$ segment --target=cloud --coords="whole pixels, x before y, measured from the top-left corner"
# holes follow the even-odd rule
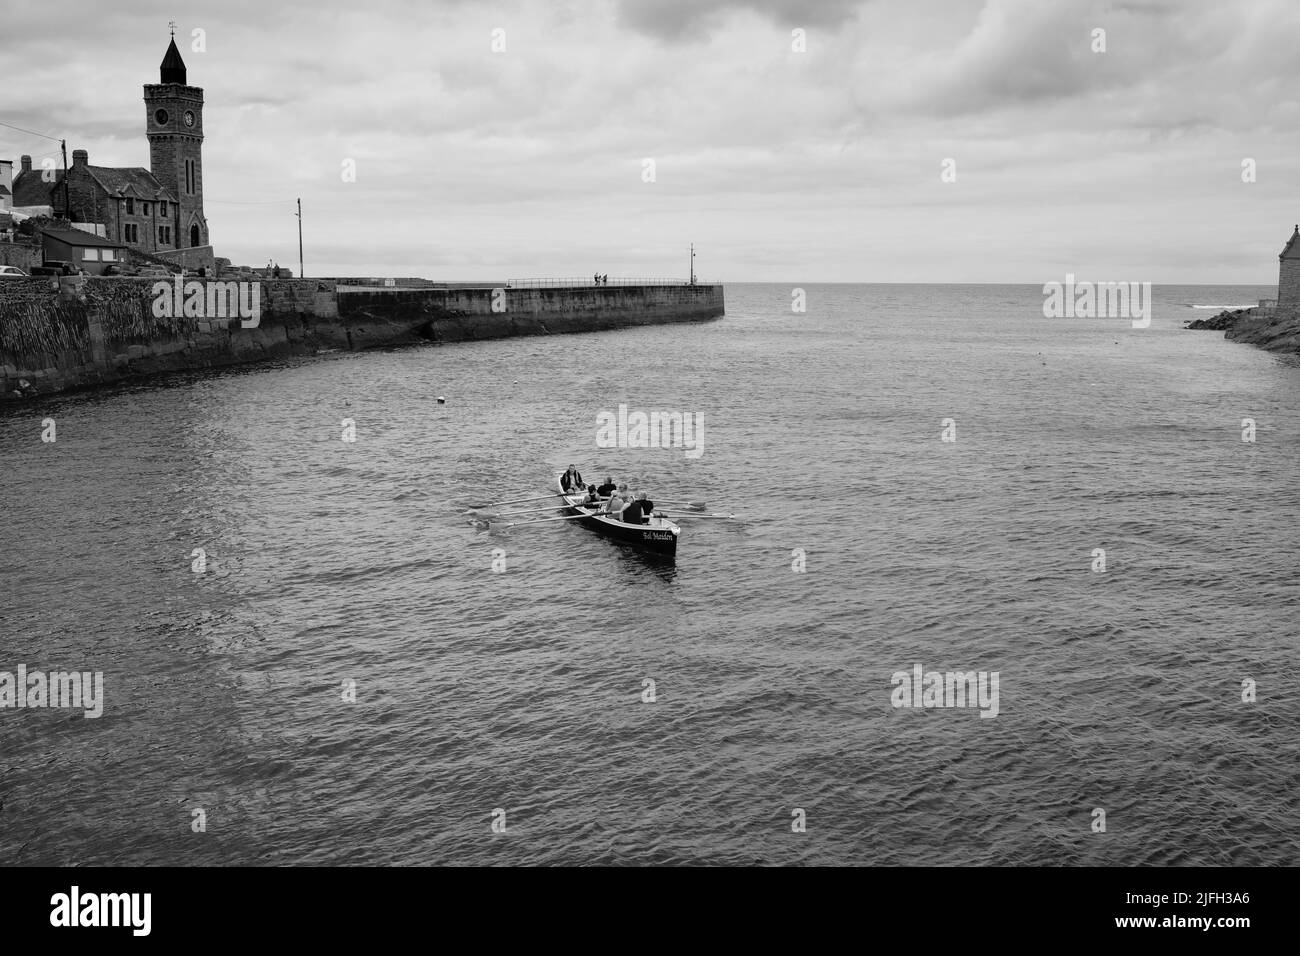
[[[677,269],[684,242],[700,242],[710,269],[733,279],[1033,279],[1073,256],[1099,272],[1156,256],[1169,273],[1202,278],[1205,249],[1250,240],[1272,248],[1291,230],[1300,165],[1300,63],[1290,52],[1300,13],[1293,0],[1262,0],[1241,8],[1207,2],[1054,4],[1019,0],[873,0],[869,3],[717,0],[634,4],[623,0],[568,0],[554,4],[374,0],[360,8],[235,0],[190,14],[147,0],[104,20],[91,3],[74,0],[56,32],[34,5],[15,7],[6,25],[3,121],[65,137],[100,165],[149,165],[141,85],[156,80],[170,17],[181,16],[178,44],[197,26],[207,31],[207,53],[183,49],[191,82],[205,88],[204,185],[217,252],[248,263],[297,258],[293,200],[302,196],[309,268],[316,273],[435,274],[459,278]],[[58,150],[56,143],[0,129],[0,158]],[[1246,186],[1238,176],[1243,156],[1259,160],[1260,182]],[[791,51],[789,29],[808,29],[807,52]],[[1089,48],[1094,27],[1107,29],[1107,53]],[[957,162],[957,182],[940,182],[940,162]],[[642,182],[642,159],[656,159],[657,182]],[[356,160],[356,183],[339,178],[344,159]],[[495,29],[505,30],[506,51],[490,48]],[[1264,255],[1259,275],[1276,270]]]
[[[675,41],[689,38],[704,39],[731,16],[739,12],[750,12],[786,28],[836,27],[855,17],[865,5],[864,0],[741,0],[617,0],[617,17],[619,24],[637,32],[665,40]]]

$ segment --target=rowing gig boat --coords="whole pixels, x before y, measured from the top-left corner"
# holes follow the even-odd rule
[[[565,503],[565,511],[572,515],[586,515],[575,522],[614,539],[659,554],[674,556],[681,528],[665,517],[653,515],[647,524],[629,524],[615,517],[594,514],[595,509],[581,506],[586,494],[566,494],[557,477],[557,486]]]

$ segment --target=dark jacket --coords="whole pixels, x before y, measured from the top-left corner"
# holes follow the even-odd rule
[[[646,500],[634,500],[623,511],[622,518],[626,523],[639,524],[647,523],[648,515],[652,512],[654,506],[652,501]]]
[[[576,472],[576,478],[571,480],[570,476],[570,472],[566,470],[560,479],[562,487],[565,491],[575,490],[576,489],[585,490],[585,484],[582,479],[580,472]]]
[[[608,497],[613,491],[617,490],[617,485],[612,482],[611,482],[598,486],[597,493],[602,497]]]

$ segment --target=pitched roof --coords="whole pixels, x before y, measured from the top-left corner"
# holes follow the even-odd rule
[[[146,200],[162,199],[175,201],[175,196],[147,170],[139,167],[125,168],[100,167],[87,165],[85,168],[96,182],[110,195],[131,195]]]
[[[117,168],[86,165],[82,167],[72,167],[69,173],[83,167],[105,193],[111,196],[131,196],[144,201],[164,200],[176,202],[177,198],[170,189],[157,180],[150,171],[139,167]],[[13,181],[14,205],[22,207],[54,205],[54,188],[62,182],[63,171],[56,168],[54,182],[48,182],[43,179],[41,171],[35,170],[20,173]]]
[[[0,184],[0,196],[11,195],[11,192],[7,186],[3,184]]]
[[[182,85],[186,85],[186,67],[174,40],[173,36],[160,67],[160,82],[164,84],[175,83]]]
[[[62,177],[62,171],[57,169],[55,182],[45,181],[42,177],[42,171],[33,169],[19,173],[13,180],[14,205],[22,207],[31,206],[45,206],[52,205],[52,196],[53,188]]]
[[[97,236],[91,233],[76,229],[46,228],[41,233],[71,246],[86,247],[98,247],[125,248],[123,244]]]
[[[1289,259],[1300,258],[1300,224],[1297,224],[1295,231],[1280,254],[1278,259]]]

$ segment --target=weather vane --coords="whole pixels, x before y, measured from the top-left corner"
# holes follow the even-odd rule
[[[169,28],[171,32],[171,36],[174,37],[175,31],[177,25],[174,20],[169,20]]]

